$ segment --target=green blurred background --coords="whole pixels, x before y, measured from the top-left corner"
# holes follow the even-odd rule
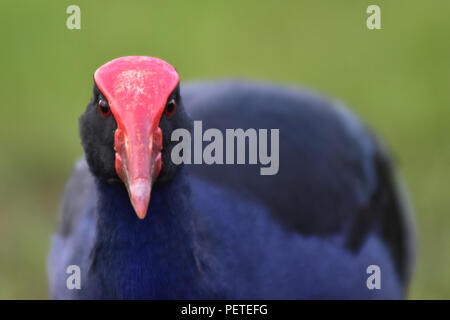
[[[127,55],[148,55],[163,58],[176,67],[183,81],[192,79],[235,76],[262,79],[311,87],[345,101],[384,137],[394,152],[410,190],[416,212],[419,240],[418,262],[409,298],[450,298],[450,219],[449,170],[450,156],[449,139],[450,95],[450,0],[418,1],[401,0],[385,1],[348,0],[344,1],[160,1],[1,1],[0,5],[0,108],[0,298],[47,298],[46,259],[50,236],[55,225],[60,194],[75,160],[81,153],[77,122],[91,96],[92,76],[96,68],[115,57]],[[371,3],[381,6],[382,30],[371,31],[366,28],[366,9]],[[66,25],[66,9],[72,3],[81,7],[81,30],[67,30]]]

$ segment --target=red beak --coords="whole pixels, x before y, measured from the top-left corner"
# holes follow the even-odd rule
[[[175,88],[179,81],[178,75],[173,67],[164,61],[156,58],[136,56],[114,59],[101,67],[95,72],[94,78],[98,87],[108,100],[111,111],[117,123],[117,129],[115,133],[115,144],[114,148],[116,153],[115,166],[118,175],[125,185],[128,191],[131,203],[140,219],[144,219],[148,209],[152,187],[158,176],[161,169],[162,132],[158,125],[168,98]]]

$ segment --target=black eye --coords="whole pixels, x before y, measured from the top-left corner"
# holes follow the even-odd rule
[[[176,110],[176,106],[177,107],[175,99],[171,98],[167,103],[166,107],[164,112],[166,116],[170,116],[173,115]]]
[[[102,99],[100,99],[98,103],[99,110],[102,115],[106,117],[108,117],[111,113],[110,107],[109,106],[106,100]]]

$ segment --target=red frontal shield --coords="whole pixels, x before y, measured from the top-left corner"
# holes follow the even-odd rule
[[[157,177],[161,168],[162,133],[159,127],[159,122],[165,107],[168,98],[179,82],[179,77],[176,71],[171,65],[160,59],[142,56],[129,56],[112,60],[99,68],[94,75],[94,79],[99,89],[107,99],[112,113],[117,123],[117,129],[115,134],[116,168],[117,173],[126,186],[133,206],[139,218],[143,219],[145,217],[150,199],[151,188]]]

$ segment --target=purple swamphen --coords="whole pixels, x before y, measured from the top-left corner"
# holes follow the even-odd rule
[[[85,156],[77,163],[66,187],[61,207],[59,226],[53,238],[48,264],[51,298],[63,299],[314,299],[318,298],[385,299],[404,297],[414,262],[414,228],[409,203],[385,148],[352,113],[337,101],[301,89],[244,81],[215,81],[194,83],[181,87],[176,69],[158,58],[131,56],[110,61],[95,71],[93,96],[80,120],[80,134]],[[261,175],[259,166],[251,164],[175,164],[171,155],[178,142],[170,137],[177,128],[193,131],[194,120],[201,120],[204,130],[211,128],[224,132],[229,128],[279,129],[279,167],[275,175]],[[80,288],[69,288],[67,267],[79,266]],[[379,267],[379,287],[368,287],[368,266]]]

